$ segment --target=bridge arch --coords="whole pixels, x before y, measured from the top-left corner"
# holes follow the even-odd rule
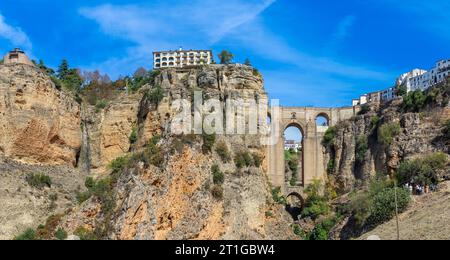
[[[286,198],[286,211],[290,214],[294,221],[298,221],[301,214],[305,206],[305,200],[302,195],[301,195],[297,192],[291,192]]]
[[[325,112],[319,112],[315,117],[315,121],[317,126],[330,126],[330,122],[331,122],[329,114]]]
[[[304,154],[303,150],[305,146],[305,131],[301,124],[296,122],[291,122],[284,127],[283,139],[284,151],[284,155],[283,162],[284,160],[285,182],[290,186],[294,187],[303,185],[304,181]]]

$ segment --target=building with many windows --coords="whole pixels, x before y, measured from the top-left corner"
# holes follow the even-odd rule
[[[175,51],[160,51],[152,53],[154,57],[153,67],[154,69],[169,68],[180,68],[190,66],[204,65],[208,64],[212,64],[214,61],[213,55],[211,50],[184,50],[180,48],[179,50]]]
[[[408,92],[418,90],[422,90],[422,91],[426,90],[435,85],[444,81],[450,74],[450,59],[442,60],[436,63],[435,67],[428,71],[421,70],[417,69],[407,73],[403,74],[397,81],[397,86],[406,85]]]

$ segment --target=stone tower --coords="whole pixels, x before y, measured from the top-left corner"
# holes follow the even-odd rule
[[[24,64],[32,66],[34,66],[33,62],[28,58],[24,51],[20,50],[19,48],[15,48],[15,49],[9,52],[4,56],[3,61],[4,59],[4,64]]]

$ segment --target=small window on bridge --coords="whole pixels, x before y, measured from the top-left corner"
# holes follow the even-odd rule
[[[317,116],[316,121],[316,125],[319,126],[329,126],[329,120],[327,116],[325,115],[321,114]]]

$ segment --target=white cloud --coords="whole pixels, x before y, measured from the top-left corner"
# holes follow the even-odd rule
[[[174,49],[180,46],[195,46],[199,48],[210,48],[217,44],[233,46],[237,46],[267,60],[288,65],[293,68],[287,74],[281,71],[263,71],[266,78],[266,87],[274,97],[297,97],[305,93],[303,99],[310,105],[324,105],[319,100],[324,100],[322,95],[327,92],[339,93],[339,97],[334,95],[334,102],[327,105],[347,104],[349,92],[359,93],[356,81],[362,79],[377,83],[393,76],[384,72],[366,65],[356,64],[346,61],[338,61],[331,58],[309,54],[292,47],[286,39],[264,25],[261,14],[275,2],[274,0],[216,0],[206,1],[194,0],[187,3],[177,4],[162,2],[152,5],[104,5],[80,9],[80,14],[85,17],[94,21],[99,25],[102,32],[113,37],[130,41],[136,45],[127,49],[122,57],[113,57],[105,61],[88,65],[85,69],[92,69],[97,68],[108,73],[114,77],[124,73],[130,73],[139,66],[150,66],[152,58],[151,51],[159,49]],[[334,35],[335,41],[341,40],[347,36],[355,18],[348,15],[337,27]]]
[[[149,5],[110,5],[112,4],[81,8],[78,12],[83,16],[94,21],[99,25],[102,32],[113,37],[130,41],[136,45],[127,50],[123,57],[113,57],[103,62],[84,66],[89,69],[98,67],[114,76],[119,76],[118,71],[130,73],[134,68],[150,64],[152,50],[163,49],[174,49],[180,46],[196,46],[200,48],[209,48],[222,39],[238,27],[252,21],[262,12],[275,2],[275,0],[230,0],[226,1],[218,0],[203,1],[195,0],[188,3],[176,4],[165,2]]]
[[[28,36],[23,32],[21,28],[12,26],[7,23],[6,22],[4,16],[0,15],[0,38],[3,38],[7,40],[12,44],[18,47],[20,47],[28,51],[31,51],[32,45],[30,40]]]

